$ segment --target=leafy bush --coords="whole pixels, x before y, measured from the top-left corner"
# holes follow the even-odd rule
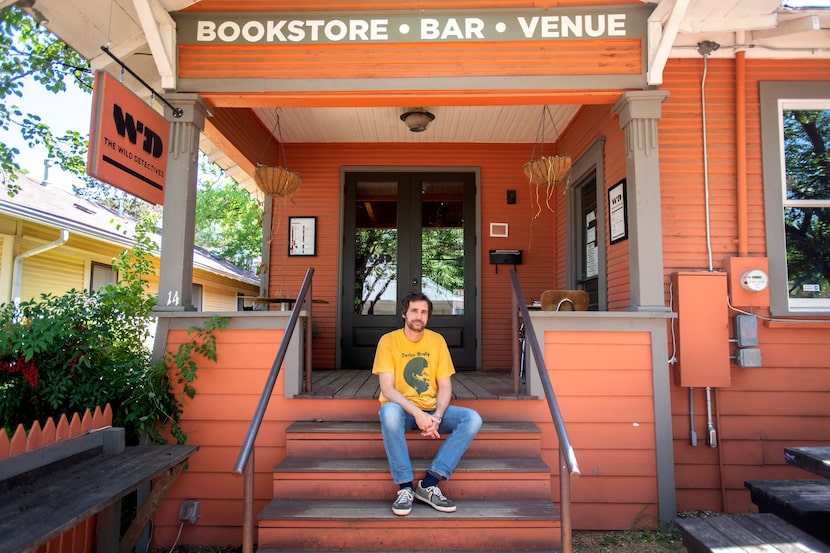
[[[191,356],[195,353],[211,360],[216,360],[214,331],[224,327],[225,321],[221,319],[210,320],[203,329],[191,329],[192,340],[181,345],[177,353],[168,352],[159,363],[153,365],[147,345],[154,296],[147,294],[147,276],[153,272],[151,253],[156,246],[149,236],[150,220],[137,226],[134,249],[123,253],[113,262],[120,275],[119,281],[94,292],[72,290],[62,295],[43,294],[39,300],[0,305],[0,406],[0,425],[10,432],[20,423],[26,424],[110,403],[113,409],[113,424],[126,427],[129,443],[136,443],[143,434],[158,442],[169,432],[180,444],[187,438],[179,426],[182,404],[171,385],[171,377],[188,397],[193,397],[197,366]]]

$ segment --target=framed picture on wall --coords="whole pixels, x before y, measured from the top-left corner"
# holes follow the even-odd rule
[[[611,245],[627,238],[628,236],[626,206],[626,180],[624,179],[608,189],[609,236]]]
[[[316,256],[316,216],[309,217],[289,217],[288,256]]]

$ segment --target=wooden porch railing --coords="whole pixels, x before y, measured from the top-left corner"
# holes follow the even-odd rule
[[[572,527],[570,493],[570,477],[578,477],[580,473],[576,457],[568,437],[567,431],[557,402],[547,370],[543,354],[534,330],[515,269],[510,269],[510,275],[513,289],[512,302],[514,314],[518,308],[525,325],[525,340],[529,343],[536,365],[557,435],[559,443],[559,468],[561,531],[562,553],[572,553]],[[518,377],[519,367],[514,367],[514,374]],[[514,333],[514,340],[518,340],[518,333]]]
[[[312,281],[314,269],[309,267],[304,279],[287,324],[279,347],[245,437],[237,460],[232,472],[243,476],[243,534],[242,553],[253,553],[255,537],[254,532],[254,445],[266,410],[297,323],[301,308],[304,302],[308,320],[306,327],[305,346],[306,391],[311,391],[310,350],[311,345]]]
[[[35,420],[28,432],[21,423],[10,438],[4,429],[0,429],[0,459],[4,459],[34,450],[84,434],[92,430],[112,426],[112,408],[107,404],[103,410],[97,406],[92,414],[88,408],[83,414],[75,413],[68,417],[62,414],[56,423],[51,417],[42,425]],[[44,550],[53,553],[92,553],[96,546],[95,534],[96,522],[94,518],[90,518],[45,544]]]

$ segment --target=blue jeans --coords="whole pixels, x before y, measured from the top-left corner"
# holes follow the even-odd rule
[[[482,419],[476,411],[463,407],[451,405],[446,409],[439,427],[439,434],[448,434],[432,461],[428,470],[444,479],[448,479],[481,427]],[[381,407],[379,413],[382,435],[392,477],[396,485],[413,481],[413,474],[405,434],[407,430],[417,429],[414,417],[404,411],[402,407],[392,402],[386,402]]]

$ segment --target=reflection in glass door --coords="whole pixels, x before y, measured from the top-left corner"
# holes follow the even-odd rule
[[[457,369],[475,369],[475,244],[474,173],[348,173],[345,184],[344,255],[343,259],[344,291],[341,313],[341,338],[340,367],[345,368],[370,368],[377,341],[382,334],[400,326],[399,300],[412,291],[422,291],[433,301],[434,311],[428,326],[445,336]]]

